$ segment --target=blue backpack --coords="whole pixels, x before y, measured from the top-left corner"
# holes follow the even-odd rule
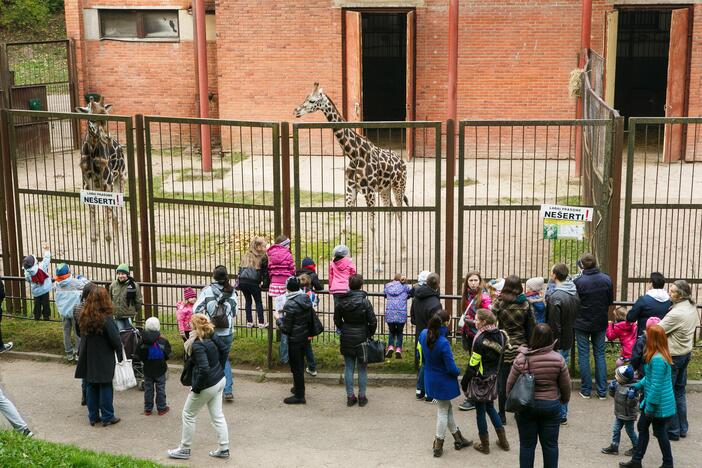
[[[156,341],[149,347],[148,352],[147,360],[165,360],[165,354],[162,346]]]

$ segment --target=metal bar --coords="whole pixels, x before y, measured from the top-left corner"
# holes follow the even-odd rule
[[[275,206],[267,205],[227,202],[221,201],[196,200],[180,198],[176,198],[154,197],[152,201],[156,203],[186,205],[205,206],[220,208],[258,209],[264,211],[275,211]]]
[[[20,272],[20,255],[23,250],[21,236],[20,220],[18,216],[19,196],[16,190],[12,189],[17,186],[16,154],[14,152],[14,137],[13,118],[7,109],[1,109],[0,114],[0,142],[4,168],[7,168],[3,172],[4,182],[7,228],[9,244],[7,248],[10,262],[10,273],[19,276]],[[17,297],[24,297],[25,291],[23,287],[10,287],[10,292]],[[17,301],[10,301],[10,309],[19,310],[21,304]]]
[[[354,129],[361,128],[384,129],[427,128],[434,128],[437,124],[441,125],[441,121],[416,121],[412,122],[404,121],[374,121],[370,122],[314,122],[294,123],[292,128],[305,129]]]
[[[107,121],[127,123],[131,123],[132,117],[130,116],[118,115],[96,114],[84,114],[64,112],[34,111],[30,110],[9,109],[8,113],[13,116],[24,117],[37,117],[51,119],[77,119],[95,121]]]
[[[464,202],[465,159],[465,125],[459,125],[458,134],[458,193],[457,212],[458,216],[457,237],[457,265],[456,270],[457,286],[455,290],[460,294],[461,293],[460,280],[463,274],[463,262],[464,244],[463,240],[465,209],[464,208]],[[447,216],[452,215],[447,212]]]
[[[475,127],[508,126],[543,126],[548,125],[557,126],[605,126],[609,123],[610,119],[560,119],[554,120],[532,119],[526,119],[522,120],[461,120],[458,125]]]
[[[633,210],[639,209],[650,210],[656,209],[663,210],[678,210],[685,209],[687,210],[702,209],[702,203],[692,203],[688,204],[682,203],[632,203],[630,207]]]
[[[149,235],[147,188],[146,161],[145,154],[144,129],[144,121],[142,113],[135,116],[136,126],[136,143],[137,155],[136,159],[138,168],[138,179],[139,197],[138,201],[139,213],[139,225],[141,256],[141,280],[144,282],[151,282],[151,261]],[[146,288],[144,292],[144,303],[151,303],[151,289]],[[154,316],[158,316],[157,312],[148,307],[146,311],[147,317]],[[129,208],[133,208],[131,202]]]
[[[394,213],[401,212],[407,212],[411,213],[420,212],[435,212],[436,210],[435,206],[404,207],[376,206],[374,207],[362,207],[354,206],[350,207],[340,206],[302,206],[296,209],[296,211],[301,212],[315,213],[320,212],[337,212],[341,213],[352,212],[367,213],[390,212]]]
[[[454,259],[454,181],[456,157],[456,136],[455,121],[453,118],[449,118],[446,123],[446,187],[445,198],[446,206],[445,231],[444,236],[445,242],[444,259]],[[453,286],[454,272],[450,262],[446,262],[444,285],[444,291],[453,291]],[[437,168],[438,176],[436,185],[439,189],[436,198],[436,204],[439,205],[441,198],[440,187],[441,189],[440,166]],[[437,245],[436,257],[437,257],[436,267],[438,272],[438,259],[440,255],[439,249],[441,236],[440,231],[435,234],[438,240]],[[451,317],[453,312],[452,303],[446,304],[446,310]],[[437,160],[441,161],[441,153],[437,152],[436,156]],[[451,4],[455,3],[456,13],[457,13],[458,6],[456,1]],[[440,141],[440,129],[436,137]],[[463,185],[461,180],[459,180],[459,187]],[[460,272],[455,276],[460,278]],[[463,191],[459,189],[461,196]],[[462,228],[462,224],[458,225]],[[453,84],[455,88],[455,82]]]
[[[441,248],[441,189],[442,170],[441,172],[442,158],[441,132],[442,124],[437,122],[434,126],[435,146],[435,199],[435,218],[434,222],[435,228],[435,253],[434,270],[438,273],[440,270],[441,256],[440,252]],[[455,146],[452,158],[453,164],[455,164]],[[453,219],[451,220],[451,230],[453,233]],[[453,241],[446,239],[447,244]],[[452,166],[451,174],[455,173]],[[453,218],[453,212],[449,215]],[[450,196],[453,197],[453,192]]]
[[[282,163],[281,173],[282,177],[282,203],[283,225],[283,233],[291,239],[292,233],[291,204],[290,195],[290,124],[287,122],[281,122],[281,134],[280,143],[281,147]]]
[[[626,176],[624,220],[624,227],[623,231],[624,235],[622,251],[622,267],[621,300],[626,299],[628,294],[629,272],[629,264],[631,236],[631,220],[632,202],[633,184],[634,162],[635,136],[636,134],[637,120],[634,118],[629,118],[629,128],[627,154]]]
[[[44,190],[36,189],[20,188],[15,191],[20,194],[39,195],[54,196],[58,197],[71,198],[80,198],[80,192],[67,192],[55,190]],[[130,201],[131,197],[125,196],[123,201]]]
[[[483,204],[479,205],[464,206],[463,211],[536,211],[540,210],[540,205],[498,205]]]
[[[3,221],[0,226],[0,238],[2,242],[2,250],[3,272],[7,273],[11,273],[11,254],[15,249],[10,245],[9,228],[9,224],[7,220],[8,213],[5,201],[9,191],[5,191],[6,178],[5,174],[10,174],[10,168],[6,164],[4,155],[5,151],[10,151],[7,147],[7,133],[0,128],[0,152],[3,152],[0,156],[0,171],[3,175],[0,179],[0,210]],[[4,127],[6,123],[4,117],[0,114],[0,127]],[[2,106],[2,102],[0,102],[0,109]]]
[[[301,225],[300,194],[299,159],[300,150],[299,145],[299,130],[298,126],[294,124],[293,127],[293,171],[294,193],[295,223],[295,260],[298,265],[301,260]]]
[[[187,124],[192,125],[211,125],[220,126],[243,127],[253,127],[272,128],[280,124],[278,122],[266,121],[247,121],[220,119],[185,118],[181,117],[171,117],[147,115],[144,118],[146,123],[154,122],[167,123]]]
[[[137,188],[135,183],[129,183],[128,188],[130,200],[129,206],[130,232],[133,269],[139,276],[136,280],[141,281],[140,255],[139,250],[139,227],[137,216],[138,208],[135,202],[137,199]],[[131,117],[125,124],[126,142],[127,172],[130,181],[137,181],[135,170],[134,139],[134,132]]]
[[[14,46],[31,45],[48,44],[53,44],[64,43],[68,40],[64,39],[59,39],[55,40],[30,41],[9,42],[4,45],[9,47]]]
[[[273,162],[273,191],[274,231],[277,235],[283,232],[283,223],[281,217],[281,196],[285,196],[281,192],[281,148],[280,127],[277,125],[272,128]],[[265,202],[265,197],[263,201]]]

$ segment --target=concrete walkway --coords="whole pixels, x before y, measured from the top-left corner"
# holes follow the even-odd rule
[[[282,404],[282,398],[288,395],[290,384],[279,380],[260,382],[252,379],[235,378],[235,403],[225,405],[225,413],[230,430],[232,458],[226,462],[210,459],[206,452],[216,447],[216,439],[206,411],[200,413],[192,458],[188,463],[168,460],[165,451],[178,445],[180,434],[180,415],[187,393],[175,374],[171,374],[167,385],[168,401],[172,409],[166,416],[142,416],[143,394],[135,389],[115,395],[116,414],[123,419],[118,425],[107,428],[89,426],[86,409],[80,406],[80,384],[73,376],[73,365],[22,360],[4,356],[0,360],[0,380],[6,393],[15,403],[39,438],[59,442],[71,443],[86,448],[136,456],[183,466],[210,466],[219,464],[259,467],[363,466],[384,467],[409,466],[474,467],[491,465],[507,467],[518,466],[518,437],[514,420],[510,415],[507,430],[513,449],[508,453],[495,450],[488,457],[469,448],[457,453],[447,441],[445,455],[440,459],[431,458],[431,447],[435,425],[436,405],[415,401],[412,388],[387,386],[368,388],[369,405],[364,408],[345,406],[345,393],[342,385],[327,385],[308,378],[307,405],[291,407]],[[599,449],[609,443],[614,401],[582,400],[575,392],[571,407],[568,426],[562,428],[560,438],[560,467],[614,466],[625,457],[605,456]],[[687,439],[672,444],[677,467],[699,467],[699,428],[702,423],[702,393],[688,395],[690,433]],[[467,438],[477,438],[474,412],[456,412],[458,423]],[[660,454],[654,438],[644,462],[646,466],[659,466]],[[631,446],[626,435],[622,434],[623,451]]]

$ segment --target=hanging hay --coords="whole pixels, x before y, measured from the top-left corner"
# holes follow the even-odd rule
[[[585,71],[584,69],[577,68],[571,71],[568,86],[569,93],[571,97],[581,97],[582,93],[583,75]]]

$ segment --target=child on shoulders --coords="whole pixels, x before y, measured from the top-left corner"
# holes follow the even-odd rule
[[[608,340],[613,341],[619,339],[621,346],[620,356],[615,365],[620,366],[628,364],[632,355],[632,351],[637,339],[637,330],[636,323],[626,321],[626,309],[622,307],[617,307],[614,312],[615,318],[615,322],[610,321],[606,330],[606,336]]]
[[[532,308],[536,324],[544,323],[546,318],[546,305],[543,291],[545,284],[543,277],[535,277],[526,281],[526,297]]]

